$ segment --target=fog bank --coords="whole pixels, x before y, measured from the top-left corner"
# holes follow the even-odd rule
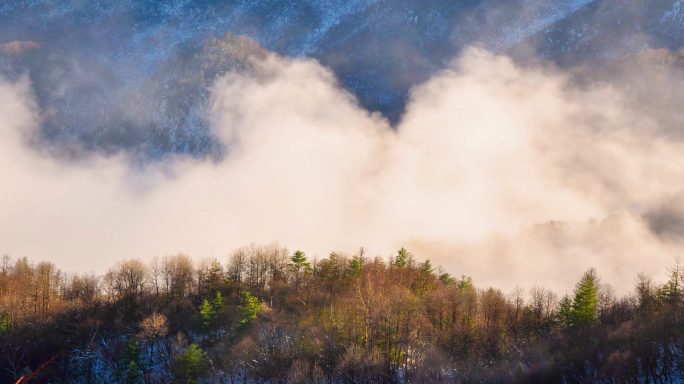
[[[684,207],[678,198],[684,186],[684,142],[659,129],[657,119],[617,91],[605,86],[575,88],[566,76],[547,69],[522,69],[505,57],[472,48],[443,71],[412,91],[406,113],[395,130],[382,116],[367,112],[337,84],[332,73],[314,61],[294,61],[273,56],[257,65],[256,76],[229,75],[214,84],[211,126],[229,150],[226,158],[219,163],[182,158],[135,169],[125,157],[91,157],[74,164],[51,159],[26,145],[47,113],[36,110],[27,81],[0,85],[0,252],[51,261],[66,269],[103,271],[118,260],[184,252],[196,258],[213,257],[223,260],[233,248],[253,242],[264,243],[276,240],[289,247],[324,257],[331,251],[353,252],[362,245],[372,254],[388,255],[404,245],[420,259],[428,258],[454,275],[471,274],[477,284],[505,288],[541,284],[562,293],[570,290],[583,271],[594,265],[604,280],[624,292],[630,289],[636,272],[643,271],[661,280],[665,267],[678,252],[679,234],[653,230],[665,221],[676,223]],[[550,221],[561,221],[569,224],[536,226]]]

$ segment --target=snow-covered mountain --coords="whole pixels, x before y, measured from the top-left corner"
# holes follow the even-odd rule
[[[684,45],[684,1],[588,0],[474,0],[459,1],[429,0],[210,0],[158,1],[112,0],[8,0],[0,5],[0,45],[22,40],[27,45],[19,50],[7,45],[0,52],[0,72],[11,78],[29,72],[40,104],[47,117],[43,128],[45,139],[64,148],[75,142],[82,148],[112,152],[130,150],[151,157],[162,157],[171,153],[187,153],[202,157],[218,151],[213,139],[202,121],[202,107],[207,95],[207,69],[214,77],[228,71],[245,69],[245,62],[235,57],[236,47],[244,47],[250,55],[263,55],[261,48],[227,33],[248,36],[265,49],[293,57],[314,57],[332,69],[344,86],[351,90],[368,109],[380,111],[394,121],[399,120],[410,87],[427,79],[467,45],[478,44],[498,52],[507,51],[521,60],[539,57],[557,62],[561,66],[597,65],[648,48],[678,49]],[[212,50],[223,59],[213,62],[205,55]],[[211,47],[217,37],[224,48]],[[192,77],[191,83],[180,81]]]

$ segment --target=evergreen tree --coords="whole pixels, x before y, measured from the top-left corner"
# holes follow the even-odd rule
[[[458,282],[458,286],[460,290],[472,289],[473,287],[472,279],[469,275],[467,278],[464,274]]]
[[[238,324],[242,326],[246,325],[257,318],[257,314],[261,311],[261,306],[257,298],[251,295],[250,292],[244,291],[241,294],[241,305],[237,307],[238,319]]]
[[[172,366],[172,372],[175,378],[174,382],[186,384],[197,384],[199,379],[208,375],[209,364],[207,360],[205,352],[195,344],[193,343],[174,359]]]
[[[354,277],[358,277],[361,275],[362,267],[363,267],[361,258],[360,257],[355,255],[352,258],[349,262],[349,267],[350,275]]]
[[[366,259],[365,254],[366,252],[364,247],[360,247],[359,251],[356,253],[358,254],[353,257],[357,257],[360,262],[361,266],[362,266],[366,263]]]
[[[0,315],[0,333],[3,333],[8,331],[13,327],[13,323],[10,318],[8,313],[5,312]]]
[[[211,331],[214,327],[216,314],[212,305],[206,298],[203,302],[199,307],[198,322],[198,330],[202,333],[207,333]]]
[[[572,324],[578,326],[583,326],[590,325],[596,322],[597,318],[598,290],[598,278],[594,269],[592,267],[584,274],[582,278],[577,284],[575,290],[575,295],[572,306]]]
[[[456,283],[456,279],[452,277],[449,273],[444,273],[439,276],[439,280],[447,287],[448,287]]]
[[[331,280],[335,280],[339,278],[340,274],[338,258],[337,254],[333,251],[329,256],[329,258],[324,260],[320,263],[320,271],[324,277]]]
[[[397,255],[392,264],[393,266],[401,268],[405,267],[408,265],[410,258],[410,254],[403,246],[397,253]]]
[[[419,293],[422,295],[431,290],[434,289],[433,278],[433,272],[434,268],[429,260],[426,260],[422,265],[420,269],[420,273],[417,277],[414,285]]]
[[[657,291],[657,298],[660,303],[677,304],[681,301],[681,286],[680,281],[682,278],[681,264],[680,259],[676,259],[674,265],[673,265],[667,269],[670,273],[670,278],[666,284]]]
[[[140,346],[138,342],[131,338],[128,342],[122,356],[122,361],[124,373],[124,383],[129,384],[137,384],[142,382],[142,373],[140,363],[141,363],[140,352]]]
[[[225,312],[227,304],[227,303],[226,299],[222,296],[220,291],[217,291],[211,305],[213,310],[216,315],[219,315]]]
[[[304,252],[297,250],[291,258],[291,265],[294,270],[298,273],[301,271],[306,272],[312,272],[313,270],[311,266],[308,262]]]
[[[425,261],[421,270],[422,273],[427,275],[432,274],[434,268],[433,267],[429,259]]]
[[[562,329],[566,329],[572,325],[573,310],[572,306],[573,304],[570,296],[566,294],[559,302],[558,306],[558,310],[556,314],[557,323]]]
[[[227,306],[227,300],[222,296],[220,291],[217,291],[215,296],[211,304],[215,317],[215,325],[219,330],[219,335],[222,326],[224,325],[224,321],[223,321]]]

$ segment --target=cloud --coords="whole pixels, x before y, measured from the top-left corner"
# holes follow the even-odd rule
[[[252,242],[279,242],[323,257],[330,251],[352,252],[361,245],[384,256],[403,246],[457,274],[469,274],[481,283],[509,289],[517,285],[543,284],[560,292],[569,290],[584,270],[592,266],[622,292],[630,289],[634,275],[642,270],[659,278],[677,248],[678,236],[660,237],[646,211],[669,211],[684,187],[684,143],[657,133],[657,120],[637,109],[624,95],[608,87],[574,87],[566,75],[547,70],[518,68],[510,59],[472,48],[445,70],[413,90],[403,119],[394,130],[381,115],[370,113],[337,84],[332,73],[314,61],[282,59],[274,56],[258,64],[255,75],[229,75],[214,84],[211,126],[229,150],[221,163],[180,158],[134,170],[123,157],[96,157],[74,164],[42,156],[21,142],[38,125],[27,82],[0,85],[0,162],[4,174],[0,192],[0,251],[54,262],[69,269],[103,270],[119,259],[187,252],[194,256],[224,258],[234,248]],[[562,221],[568,224],[534,226],[549,221]],[[658,223],[673,219],[660,213]]]

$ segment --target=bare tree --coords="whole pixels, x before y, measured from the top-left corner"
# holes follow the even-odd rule
[[[148,268],[149,274],[148,274],[151,284],[154,288],[154,290],[156,297],[159,297],[161,285],[160,287],[160,279],[162,275],[162,266],[160,260],[158,256],[154,256],[150,262]]]
[[[136,259],[119,262],[107,272],[105,279],[108,289],[109,294],[115,296],[115,299],[133,302],[137,302],[141,297],[146,287],[146,282],[147,268],[140,260],[134,260]]]
[[[182,254],[171,256],[165,256],[162,261],[161,272],[162,270],[162,278],[165,285],[165,292],[171,299],[184,298],[190,291],[193,281],[193,263],[189,256]]]

